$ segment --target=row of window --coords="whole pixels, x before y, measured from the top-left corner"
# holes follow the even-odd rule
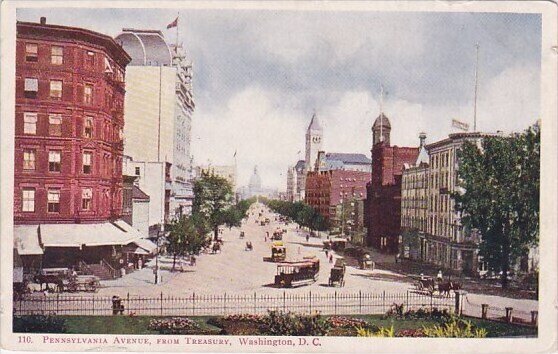
[[[25,60],[28,62],[38,62],[38,43],[26,43],[25,48]],[[64,52],[64,48],[60,46],[51,46],[50,54],[51,60],[50,59],[51,64],[56,65],[62,65],[63,63]]]
[[[59,150],[50,150],[48,156],[48,172],[61,172],[61,156],[62,152]],[[36,170],[36,150],[32,149],[24,149],[23,154],[23,171],[32,171]],[[92,160],[93,152],[83,152],[82,157],[82,172],[85,174],[92,174]]]
[[[24,118],[23,133],[27,135],[36,135],[37,131],[38,113],[34,112],[24,112]],[[51,136],[62,136],[62,114],[49,114],[48,117],[49,125],[48,134]],[[86,117],[84,120],[83,137],[88,138],[92,138],[93,134],[93,117]]]
[[[64,64],[64,47],[59,45],[50,45],[50,64],[58,66]],[[106,55],[104,58],[104,72],[111,75],[117,82],[124,82],[124,73],[117,67],[113,65]],[[36,43],[25,43],[25,61],[31,63],[35,63],[39,62],[39,45]],[[90,50],[86,50],[83,52],[84,56],[84,62],[86,67],[94,67],[96,60],[96,53]]]
[[[26,77],[24,81],[24,97],[33,99],[37,98],[39,89],[39,82],[38,78]],[[49,82],[49,97],[57,100],[61,99],[63,94],[63,81],[56,79],[50,79]],[[83,104],[89,104],[89,105],[93,103],[93,84],[84,84]]]
[[[22,193],[22,212],[35,212],[36,197],[35,199],[36,192],[35,188],[23,188]],[[60,213],[60,188],[49,188],[47,191],[47,211],[50,213]],[[82,188],[81,203],[81,209],[85,211],[91,210],[92,206],[93,193],[92,188]]]

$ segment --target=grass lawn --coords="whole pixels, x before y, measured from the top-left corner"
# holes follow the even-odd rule
[[[475,326],[485,328],[488,332],[488,337],[501,337],[524,336],[537,336],[537,328],[517,325],[513,325],[501,322],[492,321],[475,318],[463,317],[467,320],[470,320]],[[434,320],[423,319],[403,320],[392,318],[382,318],[382,315],[355,315],[350,317],[359,318],[364,320],[379,327],[390,327],[393,325],[395,331],[403,329],[419,329],[425,326],[431,326],[439,323]]]
[[[149,321],[155,318],[160,319],[163,317],[152,316],[58,316],[65,320],[66,328],[66,333],[77,334],[157,334],[159,333],[148,329]],[[537,328],[507,324],[500,322],[490,321],[473,318],[468,318],[476,326],[484,328],[488,331],[488,337],[537,336]],[[350,317],[359,318],[379,327],[392,327],[397,331],[405,329],[409,330],[414,329],[419,329],[425,326],[431,326],[439,323],[434,320],[424,319],[405,320],[393,318],[384,318],[380,315],[355,315]],[[218,335],[221,331],[221,328],[208,324],[208,320],[216,317],[206,316],[200,316],[198,317],[188,317],[198,323],[204,334]],[[330,333],[332,335],[349,335],[352,331],[342,331]]]

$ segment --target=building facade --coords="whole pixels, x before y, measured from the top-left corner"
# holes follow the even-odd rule
[[[419,154],[414,164],[404,164],[402,175],[401,198],[401,242],[399,252],[402,258],[417,260],[423,259],[423,254],[421,254],[420,239],[419,234],[423,236],[425,230],[428,217],[428,190],[429,156],[425,144],[426,135],[422,132],[419,136],[420,141]]]
[[[134,160],[128,156],[124,156],[123,170],[125,175],[136,177],[136,185],[145,193],[149,196],[149,209],[148,213],[149,227],[149,237],[156,237],[160,228],[159,226],[164,224],[170,212],[171,181],[171,164],[167,162],[145,161],[138,161]]]
[[[457,153],[464,142],[469,141],[480,144],[482,139],[490,134],[475,132],[471,133],[459,133],[451,134],[446,139],[426,145],[429,155],[429,164],[427,176],[427,217],[426,222],[422,229],[423,233],[419,233],[421,260],[448,269],[455,270],[473,275],[484,267],[478,256],[478,245],[481,236],[462,227],[460,220],[460,215],[455,210],[455,203],[451,195],[456,189],[456,184],[459,177]]]
[[[389,119],[381,112],[373,124],[372,131],[373,135],[371,180],[367,187],[366,217],[367,239],[367,244],[385,252],[397,252],[401,225],[401,192],[402,172],[404,164],[410,164],[416,161],[419,148],[391,146],[390,142],[391,124]]]
[[[287,169],[287,184],[285,196],[285,200],[293,202],[294,200],[295,202],[296,186],[296,172],[294,167],[290,165]]]
[[[46,24],[46,19],[42,18],[40,23],[17,22],[16,71],[14,222],[18,224],[97,222],[120,218],[122,210],[122,168],[125,88],[124,83],[125,68],[131,58],[110,37],[84,29]]]
[[[119,34],[115,39],[132,57],[126,80],[127,90],[125,110],[126,125],[125,130],[125,154],[136,161],[151,162],[170,164],[170,182],[165,186],[164,193],[168,195],[168,208],[161,225],[168,220],[191,211],[193,196],[190,149],[192,116],[195,107],[192,94],[192,66],[179,48],[169,46],[159,30],[150,30],[123,29],[123,33]]]
[[[330,222],[336,222],[337,208],[344,200],[352,199],[361,200],[366,198],[366,186],[370,181],[370,174],[366,172],[343,170],[330,170],[328,171],[312,171],[307,174],[306,181],[306,192],[305,203],[311,206]]]
[[[32,272],[44,267],[80,267],[85,263],[89,264],[84,270],[91,270],[95,267],[114,270],[126,267],[128,255],[124,248],[142,243],[141,234],[123,221],[123,178],[122,169],[125,89],[125,69],[131,58],[110,36],[79,28],[47,24],[44,16],[39,23],[18,22],[16,42],[15,171],[14,186],[14,247],[24,263],[24,271]]]

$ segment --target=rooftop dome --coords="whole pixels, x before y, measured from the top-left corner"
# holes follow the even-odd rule
[[[384,113],[380,113],[380,114],[376,119],[373,125],[372,129],[380,128],[381,126],[385,129],[390,129],[391,127],[390,121]]]
[[[260,176],[259,177],[257,166],[254,167],[254,172],[250,179],[249,186],[250,190],[252,190],[252,191],[261,189],[262,184]]]
[[[162,32],[157,30],[147,30],[123,29],[123,33],[119,34],[115,39],[116,42],[122,45],[123,49],[130,55],[132,59],[129,65],[136,66],[170,66],[172,63],[172,53],[163,36]]]

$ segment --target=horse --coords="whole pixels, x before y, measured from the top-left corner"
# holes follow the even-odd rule
[[[62,280],[59,276],[55,275],[46,275],[38,274],[33,277],[35,283],[38,283],[40,286],[40,291],[42,291],[42,285],[46,283],[46,289],[48,289],[48,285],[50,284],[54,284],[55,286],[55,290],[62,292],[64,287],[63,281]]]
[[[440,294],[440,295],[444,295],[447,297],[451,296],[450,295],[450,291],[453,290],[460,290],[461,288],[461,284],[456,282],[450,281],[442,283],[441,282],[438,286],[438,290]]]

